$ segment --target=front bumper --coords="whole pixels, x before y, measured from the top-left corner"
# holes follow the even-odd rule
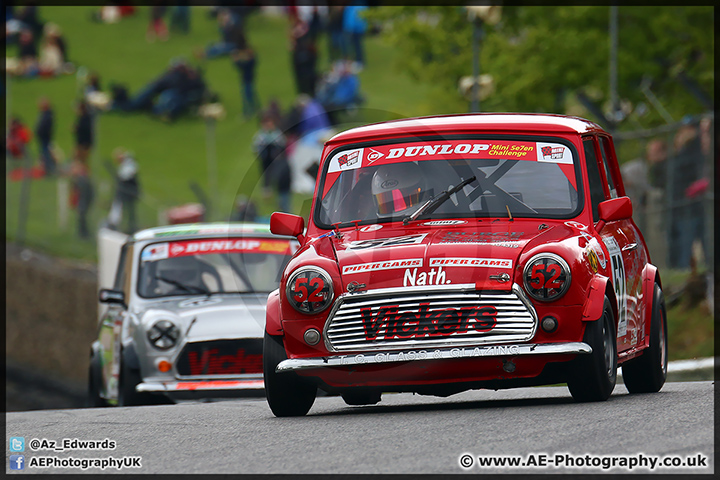
[[[535,355],[558,355],[587,354],[592,353],[592,349],[588,344],[581,342],[570,342],[566,343],[505,345],[499,345],[412,350],[408,350],[341,355],[329,357],[290,359],[280,362],[276,368],[277,373],[292,371],[320,369],[328,367],[339,367],[365,365],[385,365],[400,362],[422,362],[442,360],[490,358],[495,357],[521,357]]]

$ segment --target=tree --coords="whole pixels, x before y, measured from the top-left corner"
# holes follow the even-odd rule
[[[523,6],[503,6],[502,19],[496,26],[485,26],[480,59],[481,73],[492,74],[496,92],[482,103],[483,111],[512,111],[565,113],[574,101],[574,93],[584,92],[605,110],[609,111],[609,6]],[[652,91],[677,120],[684,114],[700,113],[708,109],[681,82],[683,74],[708,95],[713,93],[714,71],[713,41],[714,35],[713,8],[704,6],[620,6],[619,13],[618,93],[620,98],[634,106],[646,100],[639,86],[645,77],[652,80]],[[372,8],[369,17],[383,24],[383,33],[402,53],[400,66],[418,79],[456,89],[460,78],[472,74],[472,26],[465,8],[436,6],[408,7]],[[643,121],[648,127],[663,123],[662,117],[651,108]]]

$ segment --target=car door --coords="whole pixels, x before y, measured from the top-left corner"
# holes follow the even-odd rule
[[[611,281],[618,304],[617,332],[617,347],[619,352],[629,349],[631,345],[631,335],[628,331],[627,265],[623,257],[623,248],[628,246],[628,239],[623,230],[622,221],[606,222],[598,232],[608,251],[611,271]],[[597,226],[599,219],[599,203],[606,200],[617,197],[617,190],[611,176],[607,174],[597,136],[591,135],[582,138],[589,183],[593,220]]]
[[[649,261],[642,235],[632,217],[615,222],[617,234],[624,242],[621,246],[621,255],[625,271],[625,280],[626,284],[625,295],[627,328],[629,337],[629,347],[635,346],[642,341],[644,336],[643,325],[643,312],[645,303],[642,298],[642,277],[644,265]],[[607,136],[599,135],[599,139],[601,155],[608,180],[608,185],[611,186],[610,193],[612,197],[625,196],[624,186],[617,162],[612,142]]]
[[[104,394],[106,398],[116,398],[119,378],[120,354],[122,327],[127,315],[127,307],[118,303],[108,303],[106,309],[101,317],[100,325],[99,340],[101,347]],[[130,302],[131,288],[132,255],[133,251],[132,244],[125,244],[121,250],[113,286],[113,290],[124,292],[126,305]]]

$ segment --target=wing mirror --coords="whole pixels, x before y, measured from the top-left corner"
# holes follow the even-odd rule
[[[126,306],[124,292],[120,291],[108,289],[101,289],[99,293],[99,303],[118,304]]]
[[[292,236],[297,238],[301,245],[304,243],[304,238],[303,234],[304,228],[304,218],[300,216],[281,212],[275,212],[271,215],[270,222],[270,229],[273,234],[280,235]]]
[[[632,217],[633,212],[631,200],[626,196],[625,196],[602,201],[598,206],[600,220],[596,230],[600,230],[606,223],[621,220],[628,219]]]

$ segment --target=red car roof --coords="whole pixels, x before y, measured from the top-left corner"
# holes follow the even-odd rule
[[[478,113],[472,114],[441,115],[403,119],[367,125],[342,132],[332,137],[327,144],[344,143],[378,137],[398,137],[410,134],[433,134],[484,133],[488,132],[521,134],[526,133],[573,133],[606,132],[598,124],[581,118],[561,115],[516,113]]]

